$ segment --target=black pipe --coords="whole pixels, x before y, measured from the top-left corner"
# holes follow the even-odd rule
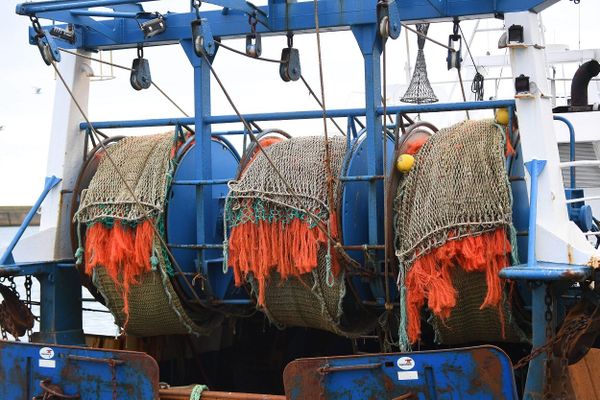
[[[588,106],[588,87],[590,80],[600,73],[600,63],[594,59],[581,65],[573,77],[571,89],[571,106]]]

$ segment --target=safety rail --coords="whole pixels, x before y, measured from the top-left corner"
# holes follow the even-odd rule
[[[495,100],[491,101],[456,103],[439,103],[419,105],[388,106],[385,112],[389,115],[407,113],[424,113],[481,110],[501,108],[515,109],[515,100]],[[97,129],[107,129],[153,127],[183,125],[194,125],[194,118],[166,118],[156,119],[92,122],[92,126]],[[312,119],[322,119],[324,114],[323,110],[265,113],[247,114],[241,116],[248,122],[278,121]],[[365,116],[367,112],[365,108],[327,110],[325,116],[329,118],[358,117]],[[232,123],[240,123],[240,118],[236,115],[222,115],[220,116],[208,116],[204,118],[204,122],[209,125]],[[79,129],[86,130],[90,128],[89,124],[82,122]],[[378,116],[384,115],[383,106],[376,109]],[[218,133],[222,135],[239,134],[240,131]]]

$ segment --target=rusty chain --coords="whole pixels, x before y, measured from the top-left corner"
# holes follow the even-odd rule
[[[32,300],[31,296],[32,288],[33,283],[31,275],[27,275],[25,279],[24,285],[26,294],[26,304],[30,311],[31,313],[32,311]],[[31,342],[32,340],[33,329],[28,329],[27,332],[28,341]]]
[[[549,284],[546,288],[546,291],[544,301],[546,308],[544,317],[546,324],[546,342],[550,341],[553,335],[554,318],[553,311],[554,301]],[[543,397],[547,400],[552,400],[552,347],[548,347],[546,350],[546,359],[544,363],[545,373],[544,392]]]

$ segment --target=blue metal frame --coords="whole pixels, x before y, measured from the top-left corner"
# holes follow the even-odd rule
[[[72,44],[56,38],[61,47],[93,50],[131,48],[141,45],[180,44],[188,57],[194,71],[195,114],[193,118],[177,118],[136,121],[98,122],[94,124],[97,129],[187,124],[195,126],[197,144],[194,149],[196,176],[175,183],[179,185],[195,184],[196,216],[196,245],[208,249],[215,243],[207,243],[208,218],[214,185],[221,182],[213,177],[211,142],[212,124],[240,123],[237,115],[212,116],[211,111],[210,68],[194,51],[190,25],[197,17],[195,12],[164,14],[167,28],[163,33],[146,39],[132,15],[145,11],[140,4],[150,0],[57,0],[17,5],[17,13],[72,24],[77,40]],[[384,41],[379,34],[378,0],[319,0],[319,27],[330,31],[351,28],[363,56],[365,88],[365,109],[328,110],[327,117],[366,117],[366,149],[368,164],[367,176],[348,178],[368,181],[368,244],[375,245],[383,242],[383,231],[379,225],[382,210],[377,207],[379,196],[375,177],[383,174],[382,158],[381,55]],[[267,6],[255,8],[242,0],[214,0],[208,2],[223,6],[223,10],[200,13],[215,37],[226,39],[249,34],[248,14],[256,15],[261,23],[256,27],[259,33],[276,34],[316,30],[313,2],[288,2],[284,0],[270,0]],[[71,263],[50,263],[46,264],[1,266],[0,274],[36,274],[42,282],[42,322],[43,340],[58,342],[75,341],[80,334],[81,320],[64,318],[65,313],[81,314],[80,296],[69,290],[59,291],[58,284],[73,287],[77,279],[77,272]],[[554,4],[559,0],[395,0],[390,3],[392,24],[414,21],[452,19],[530,10],[538,12]],[[513,100],[472,103],[441,104],[388,107],[388,114],[469,110],[506,107],[512,109],[516,106]],[[546,266],[537,264],[534,255],[537,182],[532,188],[529,239],[529,270],[521,277],[542,279],[535,270]],[[322,110],[310,111],[250,114],[245,116],[246,121],[265,121],[322,118]],[[534,345],[542,343],[545,325],[542,312],[545,284],[533,290]],[[541,357],[537,357],[531,364],[527,389],[539,392],[543,374]],[[108,7],[114,12],[101,15],[114,18],[98,21],[91,17],[100,15],[93,7]],[[542,168],[537,162],[529,165],[533,184]],[[204,265],[204,250],[199,248],[199,265]],[[30,29],[30,42],[35,43],[35,32]],[[356,133],[355,125],[349,122],[348,131]],[[67,320],[73,326],[57,326]],[[89,129],[88,124],[80,124],[81,129]],[[225,131],[222,135],[239,134]]]

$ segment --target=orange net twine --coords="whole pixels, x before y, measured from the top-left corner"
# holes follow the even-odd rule
[[[405,285],[407,290],[408,338],[413,344],[419,340],[421,333],[421,310],[427,301],[428,308],[438,317],[443,320],[448,318],[457,303],[457,292],[453,284],[451,274],[453,268],[461,268],[467,272],[484,272],[486,276],[487,294],[480,308],[496,307],[500,315],[502,338],[506,337],[503,314],[504,282],[499,276],[500,270],[509,265],[510,261],[511,244],[506,235],[505,228],[501,227],[493,231],[476,236],[469,236],[453,240],[451,234],[449,240],[443,245],[434,249],[428,253],[417,258],[408,272],[405,279]]]
[[[153,246],[154,232],[151,220],[145,220],[134,227],[124,224],[117,220],[110,228],[101,222],[93,223],[86,231],[85,250],[85,270],[86,274],[92,274],[94,268],[102,266],[106,271],[123,297],[124,306],[123,311],[128,319],[129,313],[129,306],[128,297],[131,286],[139,283],[139,279],[143,274],[151,271],[154,263],[153,256]]]
[[[233,268],[236,286],[243,285],[247,276],[251,273],[258,283],[258,305],[265,306],[265,291],[270,275],[273,271],[278,272],[283,280],[293,277],[299,277],[314,270],[318,266],[319,256],[319,250],[328,243],[327,228],[325,222],[319,222],[318,226],[312,227],[306,222],[299,218],[293,218],[290,222],[258,220],[257,222],[249,221],[232,228],[229,240],[229,266]],[[334,239],[338,237],[337,219],[332,212],[329,221],[331,235]],[[331,267],[334,278],[339,275],[340,265],[332,248]]]

